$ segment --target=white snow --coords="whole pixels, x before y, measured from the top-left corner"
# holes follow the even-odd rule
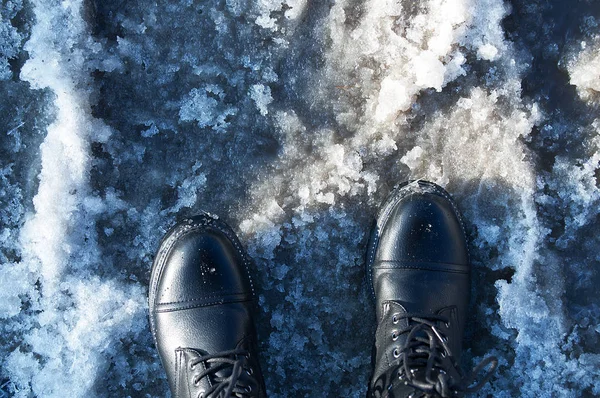
[[[179,117],[181,121],[196,121],[199,127],[211,126],[213,129],[221,131],[228,126],[226,119],[229,116],[234,115],[237,111],[235,107],[228,107],[223,105],[224,93],[222,89],[215,85],[208,85],[201,89],[192,89],[185,100],[182,103],[179,113]]]
[[[266,86],[258,84],[259,85],[252,85],[251,90],[250,97],[255,101],[257,109],[258,109],[261,115],[265,116],[268,112],[268,106],[273,100],[270,88]]]
[[[575,57],[571,59],[568,65],[568,69],[571,84],[576,86],[579,94],[583,99],[590,100],[595,98],[597,99],[600,92],[600,37],[589,44],[584,41],[581,44],[581,49]]]

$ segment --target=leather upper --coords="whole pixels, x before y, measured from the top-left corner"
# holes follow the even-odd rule
[[[411,327],[406,314],[430,314],[447,318],[449,322],[436,322],[435,328],[448,338],[448,344],[455,358],[459,359],[462,348],[462,339],[470,291],[470,271],[468,251],[460,214],[446,192],[433,183],[418,181],[398,187],[389,197],[382,207],[371,237],[367,261],[375,299],[378,324],[373,355],[374,369],[369,391],[372,396],[377,391],[383,395],[383,386],[389,396],[407,396],[413,389],[397,383],[397,377],[390,373],[400,362],[395,354],[406,343],[407,333],[397,336],[398,331]]]
[[[249,359],[243,358],[245,366],[254,374],[254,379],[245,372],[240,376],[239,385],[246,385],[260,396],[264,396],[264,389],[256,354],[256,340],[252,314],[254,309],[254,293],[247,267],[247,258],[236,236],[226,224],[208,215],[202,215],[179,223],[166,235],[161,244],[152,268],[149,302],[152,331],[174,397],[196,397],[211,386],[211,377],[226,377],[231,370],[226,368],[193,384],[194,373],[211,366],[211,361],[192,366],[194,361],[208,355],[242,348],[252,354]]]

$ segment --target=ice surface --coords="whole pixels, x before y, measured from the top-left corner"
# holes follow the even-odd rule
[[[453,194],[466,219],[474,268],[471,311],[465,342],[464,366],[470,367],[488,353],[500,357],[500,369],[479,396],[600,396],[599,230],[600,88],[599,8],[591,2],[469,0],[388,1],[225,0],[160,2],[57,0],[10,1],[0,4],[0,74],[2,138],[0,142],[0,397],[165,396],[168,389],[148,328],[146,299],[150,264],[160,238],[176,220],[203,210],[218,214],[235,228],[252,257],[260,310],[257,321],[269,396],[364,396],[370,369],[370,352],[375,321],[364,279],[364,253],[370,225],[382,200],[396,184],[412,177],[437,181]]]

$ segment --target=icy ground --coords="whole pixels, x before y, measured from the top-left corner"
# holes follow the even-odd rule
[[[168,389],[149,332],[146,297],[151,260],[161,235],[179,218],[205,210],[218,214],[234,226],[255,262],[254,277],[259,287],[259,328],[267,386],[271,397],[360,397],[366,390],[375,317],[364,284],[363,258],[369,227],[378,206],[395,184],[410,178],[426,178],[442,185],[453,194],[466,219],[474,268],[471,316],[466,338],[465,368],[491,353],[502,361],[498,373],[478,396],[573,397],[600,395],[600,180],[600,2],[589,0],[322,0],[0,0],[0,397],[163,397]]]

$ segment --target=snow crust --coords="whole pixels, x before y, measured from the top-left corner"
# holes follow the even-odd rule
[[[581,48],[574,59],[570,61],[568,68],[571,84],[576,86],[579,94],[582,98],[590,100],[599,95],[600,91],[600,36],[595,36],[590,44],[585,40],[580,43]]]
[[[455,198],[467,222],[473,269],[472,301],[463,362],[467,368],[489,353],[500,357],[500,369],[478,396],[600,396],[600,323],[598,253],[600,118],[598,111],[600,52],[594,8],[582,2],[572,9],[578,37],[549,35],[564,14],[559,3],[488,0],[363,1],[341,0],[320,4],[299,0],[229,0],[158,2],[85,2],[81,0],[11,0],[0,5],[0,89],[7,100],[1,104],[0,183],[0,397],[166,396],[168,389],[150,334],[147,318],[147,288],[151,261],[161,237],[176,220],[205,210],[219,215],[234,227],[252,258],[260,310],[257,321],[268,396],[364,396],[370,371],[370,356],[375,320],[364,277],[364,254],[370,226],[381,202],[398,182],[422,177],[444,186]],[[551,83],[532,72],[534,63],[562,75]]]

